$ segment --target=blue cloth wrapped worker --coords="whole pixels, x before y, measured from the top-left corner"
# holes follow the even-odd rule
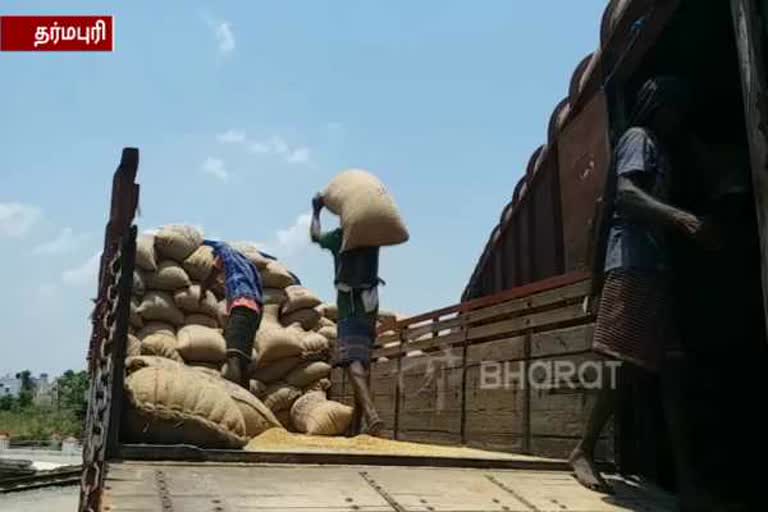
[[[224,378],[249,389],[249,370],[254,349],[254,338],[261,321],[263,309],[263,293],[261,275],[257,268],[249,259],[226,243],[217,241],[205,240],[203,244],[213,249],[214,259],[213,271],[201,285],[201,301],[205,296],[207,290],[219,279],[223,279],[229,320],[224,332],[227,360],[222,372]]]

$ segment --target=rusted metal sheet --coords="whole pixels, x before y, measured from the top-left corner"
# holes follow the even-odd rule
[[[552,113],[548,125],[548,145],[553,146],[555,145],[560,132],[564,126],[571,110],[568,96],[558,104]]]
[[[503,250],[505,257],[502,263],[504,268],[503,277],[503,285],[502,289],[492,291],[497,293],[505,289],[509,289],[513,287],[517,284],[519,274],[518,265],[517,242],[515,236],[515,216],[519,214],[519,210],[516,210],[503,233],[500,250]],[[482,295],[488,295],[486,292]]]
[[[517,286],[532,282],[532,264],[530,252],[530,214],[529,210],[530,202],[529,200],[530,194],[523,199],[521,206],[515,218],[512,231],[510,234],[514,235],[516,243],[516,253],[515,257],[518,273],[514,284]],[[498,292],[502,290],[494,290],[494,292]]]
[[[535,173],[537,166],[540,164],[543,152],[546,150],[546,145],[542,145],[537,148],[531,156],[526,167],[526,180],[529,184],[532,177]]]
[[[588,76],[587,72],[594,67],[593,61],[595,57],[595,53],[591,53],[582,59],[574,71],[569,86],[569,98],[571,103],[575,104],[579,97],[584,81]]]
[[[531,257],[534,269],[531,280],[536,281],[559,274],[562,270],[559,247],[560,230],[559,221],[559,206],[555,202],[559,203],[559,195],[555,195],[557,185],[556,181],[558,170],[555,152],[550,152],[542,164],[537,177],[537,184],[533,188],[531,195],[532,235]]]
[[[537,182],[532,179],[545,160],[544,151],[538,151],[530,160],[525,174],[514,188],[512,209],[506,209],[502,216],[511,225],[503,231],[501,244],[486,246],[462,296],[463,300],[484,296],[498,291],[497,266],[499,259],[493,255],[503,246],[502,260],[505,264],[501,281],[505,287],[523,284],[546,274],[551,261],[532,271],[542,246],[550,241],[540,222],[547,204],[552,205],[556,224],[555,244],[561,272],[578,268],[586,268],[587,248],[591,220],[595,214],[594,200],[598,197],[608,158],[607,118],[603,85],[610,78],[614,87],[619,87],[637,68],[677,9],[681,0],[666,0],[660,3],[649,0],[613,0],[605,11],[601,31],[602,45],[591,58],[583,60],[572,79],[569,98],[560,102],[550,118],[548,130],[548,144],[558,170],[555,180]],[[555,199],[547,203],[538,187],[548,188]],[[581,147],[604,146],[595,152],[594,159]],[[596,138],[605,137],[605,143],[596,142]],[[580,118],[580,127],[571,126]],[[590,166],[590,161],[595,165],[594,173]],[[583,167],[574,175],[574,168]],[[539,240],[541,235],[548,242]],[[510,244],[516,246],[513,253]],[[562,141],[566,133],[568,140]],[[529,201],[527,195],[535,198]]]
[[[610,144],[608,130],[608,114],[605,95],[601,92],[570,122],[561,135],[558,145],[560,169],[559,176],[561,197],[565,262],[565,268],[570,271],[587,269],[589,264],[588,259],[592,225],[596,212],[597,202],[603,191],[610,160]]]

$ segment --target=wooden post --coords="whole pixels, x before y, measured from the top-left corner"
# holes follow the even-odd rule
[[[460,400],[460,437],[462,445],[467,445],[467,439],[466,427],[467,419],[467,367],[468,341],[467,316],[462,310],[458,314],[462,316],[461,329],[463,330],[462,355],[461,393]]]
[[[531,354],[531,343],[532,333],[529,329],[525,334],[524,341],[523,372],[523,400],[522,423],[523,440],[522,445],[522,453],[531,454],[531,417],[530,419],[531,393],[528,373]]]
[[[395,405],[393,431],[393,440],[399,440],[400,411],[400,402],[402,398],[402,391],[401,387],[402,375],[402,360],[405,354],[405,345],[406,341],[405,332],[406,327],[399,327],[400,348],[399,346],[400,352],[397,362],[397,374],[395,390]]]

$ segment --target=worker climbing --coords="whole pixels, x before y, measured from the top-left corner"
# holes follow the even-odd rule
[[[207,240],[203,244],[212,247],[215,259],[212,272],[201,285],[201,301],[206,295],[206,291],[213,286],[217,279],[223,279],[229,320],[224,333],[227,359],[222,371],[223,377],[248,389],[250,377],[249,373],[254,345],[254,337],[260,325],[263,306],[261,277],[257,268],[250,260],[226,243]]]

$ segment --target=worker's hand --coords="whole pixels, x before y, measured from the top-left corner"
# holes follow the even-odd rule
[[[324,206],[323,196],[319,193],[318,193],[313,197],[312,202],[313,211],[316,213],[320,212]]]
[[[721,249],[723,237],[720,226],[715,222],[710,219],[705,218],[701,222],[700,228],[695,236],[696,241],[705,249],[709,251],[716,251]]]
[[[676,217],[676,222],[685,235],[694,240],[698,239],[700,231],[702,230],[702,221],[696,216],[686,212],[682,212]]]

